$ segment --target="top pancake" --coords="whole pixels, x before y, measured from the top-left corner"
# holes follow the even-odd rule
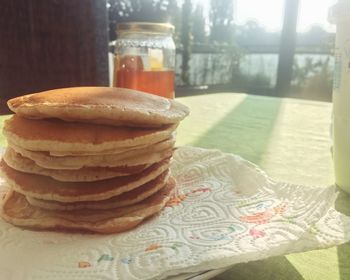
[[[189,109],[185,106],[173,100],[133,90],[122,88],[100,87],[73,87],[51,90],[22,96],[8,100],[8,105],[11,110],[20,116],[27,118],[39,119],[46,118],[58,118],[67,121],[76,121],[121,126],[156,127],[164,125],[177,123],[189,114]]]

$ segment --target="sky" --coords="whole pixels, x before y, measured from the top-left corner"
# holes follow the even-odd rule
[[[250,20],[255,20],[268,31],[272,32],[281,30],[284,10],[284,0],[235,0],[235,20],[237,24],[241,25]],[[335,4],[337,0],[300,0],[298,24],[297,29],[298,32],[306,32],[314,25],[319,25],[329,32],[335,32],[335,26],[329,23],[327,19],[329,6],[330,7]],[[205,6],[205,10],[208,10],[208,6],[209,0],[195,0],[194,3],[201,3]]]

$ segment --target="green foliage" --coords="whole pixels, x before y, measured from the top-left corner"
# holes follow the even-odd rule
[[[232,44],[234,37],[234,15],[233,17],[234,0],[211,0],[210,5],[210,40],[213,42],[225,43]]]
[[[293,70],[293,78],[292,83],[294,91],[302,95],[307,95],[313,98],[320,98],[328,100],[331,100],[332,89],[333,75],[332,67],[330,61],[330,56],[325,60],[316,60],[311,58],[307,58],[304,65],[300,66],[296,61],[294,61]]]
[[[313,58],[309,57],[305,59],[305,63],[302,67],[295,59],[293,69],[293,85],[299,88],[303,88],[308,87],[315,88],[319,87],[326,88],[331,88],[332,82],[332,71],[330,65],[330,58],[328,57],[325,61],[319,60],[315,61]],[[311,81],[316,81],[317,79],[320,83],[315,84]]]
[[[177,26],[179,19],[180,13],[177,0],[107,0],[108,6],[109,30],[109,35],[110,41],[116,40],[115,28],[117,23],[129,21],[157,22],[170,22]]]
[[[232,45],[228,47],[226,53],[228,54],[229,60],[228,58],[229,64],[229,71],[231,74],[231,82],[234,81],[236,76],[240,76],[241,75],[240,70],[240,64],[241,60],[244,55],[243,51],[237,46],[236,45]]]

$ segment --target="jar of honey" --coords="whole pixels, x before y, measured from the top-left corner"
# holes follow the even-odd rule
[[[131,22],[121,23],[117,25],[117,39],[115,47],[114,69],[113,86],[133,89],[142,91],[169,98],[174,98],[175,58],[175,45],[172,36],[174,30],[174,26],[170,24],[158,23]]]

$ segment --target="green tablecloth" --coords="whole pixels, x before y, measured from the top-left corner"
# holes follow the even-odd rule
[[[306,185],[326,186],[334,183],[334,178],[331,154],[330,128],[332,107],[331,103],[327,103],[246,95],[242,94],[226,93],[179,98],[177,99],[191,108],[191,115],[182,122],[178,130],[177,145],[189,145],[207,148],[215,148],[223,151],[237,154],[257,164],[272,177],[279,180]],[[228,271],[214,278],[218,279],[284,279],[288,280],[299,279],[350,279],[350,243],[324,250],[319,250],[280,257],[275,257],[260,261],[236,265]],[[336,209],[350,216],[350,196],[341,192],[336,203]]]
[[[334,179],[330,149],[331,143],[329,134],[331,115],[331,103],[326,103],[246,95],[244,94],[225,93],[179,98],[177,99],[191,108],[191,115],[178,127],[177,146],[188,145],[219,149],[223,151],[237,154],[257,164],[275,179],[299,184],[323,186],[333,184]],[[350,279],[350,242],[343,245],[327,249],[270,258],[265,260],[236,265],[225,273],[215,277],[214,279],[262,279],[266,280],[281,279],[291,280],[296,279],[339,279],[343,280]],[[350,216],[350,197],[341,192],[336,203],[336,209]],[[6,146],[5,140],[1,136],[0,145]],[[8,116],[1,116],[0,121],[1,125]]]

